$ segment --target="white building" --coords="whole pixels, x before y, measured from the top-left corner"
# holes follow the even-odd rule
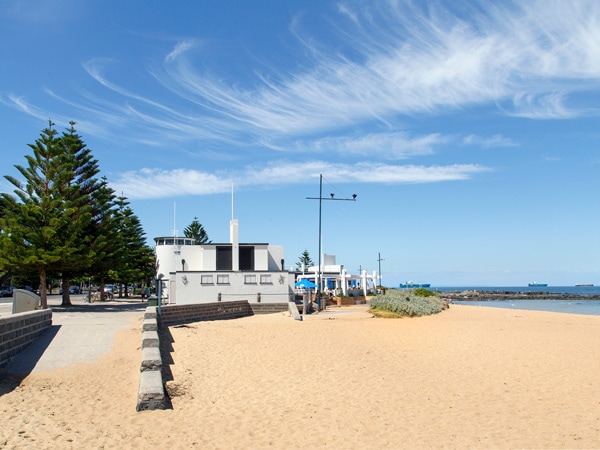
[[[323,254],[320,277],[321,281],[321,292],[328,292],[337,293],[341,292],[344,295],[362,295],[366,296],[370,292],[375,293],[377,288],[376,284],[377,274],[375,271],[370,274],[364,269],[360,275],[353,275],[347,272],[343,265],[337,264],[335,255]],[[297,274],[297,281],[303,279],[307,279],[317,284],[319,279],[318,266],[310,266],[305,273]]]
[[[195,245],[194,239],[174,237],[156,237],[157,278],[162,279],[163,300],[171,304],[183,304],[208,303],[220,301],[247,300],[251,302],[278,303],[287,302],[292,298],[294,291],[294,273],[284,270],[284,250],[282,246],[276,246],[265,243],[239,243],[238,222],[235,218],[230,221],[230,242]]]

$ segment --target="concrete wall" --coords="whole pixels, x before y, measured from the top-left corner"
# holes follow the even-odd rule
[[[50,309],[19,313],[4,317],[0,317],[0,368],[6,365],[10,359],[21,351],[31,343],[52,325],[52,313]]]
[[[239,318],[259,314],[287,311],[288,307],[287,303],[256,304],[245,301],[231,301],[227,302],[206,303],[182,305],[166,305],[161,307],[161,312],[159,320],[162,325],[168,325],[210,320],[222,320]]]
[[[272,271],[285,270],[284,264],[283,266],[281,261],[284,261],[284,250],[283,246],[279,246],[269,245],[269,249],[268,256],[269,257],[268,264],[268,268]]]
[[[156,248],[156,255],[158,267],[158,273],[162,273],[166,278],[170,272],[193,269],[195,270],[202,265],[202,247],[195,245],[158,245]],[[181,261],[185,259],[185,268]]]
[[[294,274],[286,271],[274,272],[243,272],[221,271],[219,272],[179,272],[175,273],[176,281],[176,301],[174,296],[170,295],[170,301],[179,305],[187,304],[210,303],[221,301],[235,301],[244,300],[254,303],[287,303],[293,291]],[[219,275],[226,276],[228,282],[220,283]],[[248,276],[254,276],[254,283],[248,283]],[[203,277],[212,281],[203,283]]]

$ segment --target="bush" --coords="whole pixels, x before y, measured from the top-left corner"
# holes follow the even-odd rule
[[[378,296],[374,298],[370,301],[370,312],[378,316],[391,317],[389,316],[402,317],[408,316],[411,317],[435,314],[440,312],[448,308],[448,302],[438,297],[433,293],[425,295],[416,295],[416,290],[402,291],[398,291],[390,290],[387,294]],[[432,292],[426,289],[424,291]]]
[[[428,289],[424,288],[418,288],[414,289],[414,295],[420,297],[429,297],[437,295],[432,291]]]

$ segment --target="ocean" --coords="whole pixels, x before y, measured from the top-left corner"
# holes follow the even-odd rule
[[[445,287],[430,286],[430,290],[449,291],[457,291],[459,292],[468,290],[491,291],[530,292],[546,292],[556,294],[568,294],[591,295],[600,295],[600,286],[537,286],[533,287],[523,286],[487,286]]]
[[[568,300],[558,299],[546,300],[542,299],[528,300],[511,299],[506,300],[466,301],[454,301],[454,304],[461,304],[501,308],[517,310],[533,310],[574,314],[593,315],[600,315],[600,300]],[[533,292],[559,294],[600,295],[600,286],[551,286],[543,287],[539,286],[533,287],[513,286],[483,287],[469,286],[467,287],[431,287],[431,289],[443,292],[446,291],[455,291],[459,292],[473,290],[495,292]]]

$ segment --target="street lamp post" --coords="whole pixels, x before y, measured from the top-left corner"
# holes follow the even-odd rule
[[[381,261],[383,261],[385,260],[381,258],[381,254],[379,252],[378,255],[378,262],[379,278],[380,281],[379,284],[383,289],[382,281],[381,266]]]
[[[353,201],[357,201],[356,200],[357,195],[353,193],[352,198],[335,198],[333,193],[328,197],[324,198],[322,194],[322,180],[323,176],[320,173],[320,178],[319,197],[306,197],[306,199],[319,200],[319,221],[318,232],[319,236],[318,247],[319,254],[318,257],[317,284],[316,301],[320,309],[324,309],[321,303],[321,257],[322,231],[322,201],[325,200]]]

